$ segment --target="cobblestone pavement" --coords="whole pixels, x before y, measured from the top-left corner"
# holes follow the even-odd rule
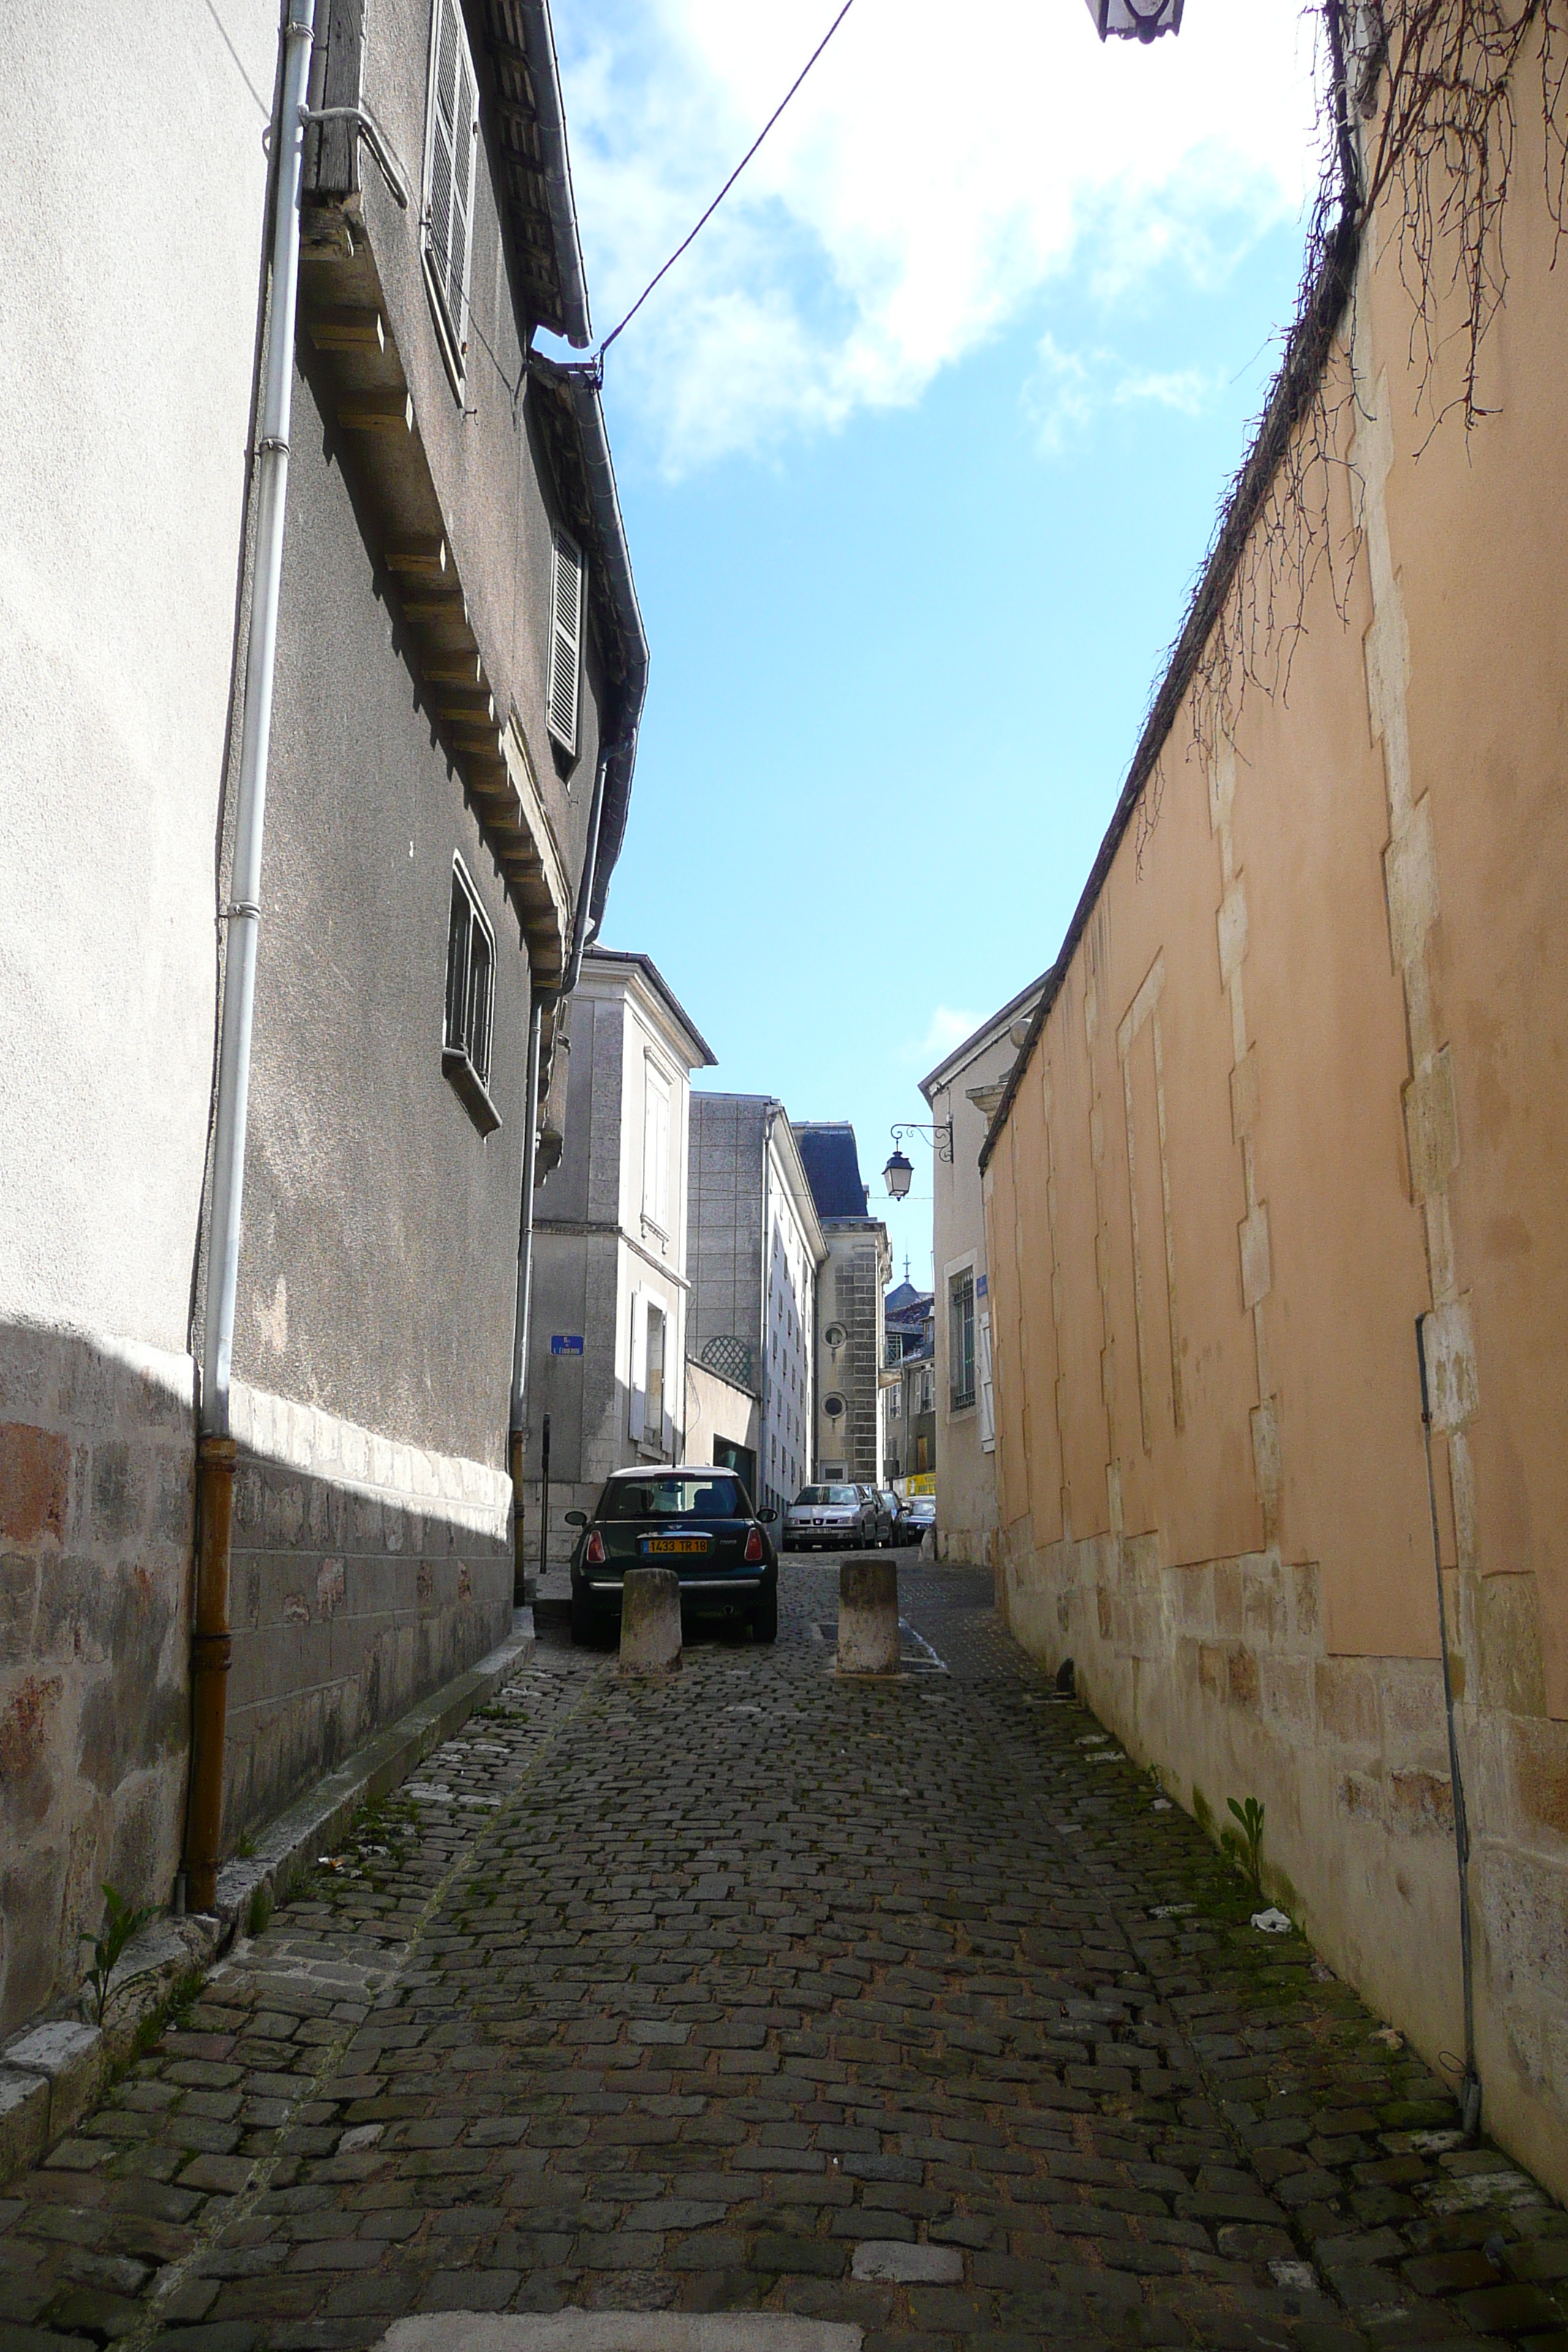
[[[1006,1639],[984,1578],[902,1560],[910,1670],[896,1682],[856,1685],[831,1675],[837,1565],[785,1565],[779,1645],[701,1640],[666,1684],[623,1683],[612,1659],[551,1644],[254,1940],[237,1949],[73,2137],[0,2194],[0,2352],[104,2343],[221,2352],[371,2345],[410,2311],[760,2308],[860,2323],[868,2352],[1170,2345],[1317,2352],[1521,2340],[1563,2352],[1568,2218],[1497,2151],[1461,2148],[1442,2084],[1291,1937],[1254,1931],[1238,1882],[1194,1829]]]

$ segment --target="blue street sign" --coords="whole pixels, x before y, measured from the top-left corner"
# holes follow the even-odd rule
[[[584,1345],[583,1336],[571,1334],[553,1334],[551,1339],[551,1351],[553,1356],[583,1356]]]

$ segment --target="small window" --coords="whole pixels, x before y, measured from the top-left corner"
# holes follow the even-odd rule
[[[474,181],[478,127],[476,78],[459,0],[434,0],[425,159],[425,209],[422,229],[424,264],[447,363],[460,392],[466,369]]]
[[[842,1396],[835,1392],[828,1395],[824,1401],[824,1411],[830,1421],[836,1422],[844,1415],[846,1409],[845,1402]]]
[[[462,860],[454,859],[448,941],[442,1068],[464,1100],[482,1135],[494,1131],[501,1123],[489,1095],[495,960],[493,935]]]
[[[553,531],[552,638],[548,688],[548,725],[552,737],[571,758],[577,751],[584,566],[582,552],[569,534],[558,528]]]

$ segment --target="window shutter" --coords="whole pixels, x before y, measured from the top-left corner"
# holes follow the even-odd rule
[[[477,88],[459,0],[436,0],[426,172],[427,237],[431,267],[459,373],[468,336],[468,292],[477,142]]]
[[[672,1372],[671,1359],[673,1351],[674,1315],[667,1311],[664,1320],[662,1342],[663,1357],[661,1391],[664,1402],[660,1443],[664,1452],[674,1460],[674,1420],[671,1407],[672,1387]]]
[[[642,1292],[634,1290],[631,1301],[629,1402],[629,1430],[632,1439],[640,1439],[644,1433],[646,1415],[645,1364],[647,1338],[647,1299]]]
[[[992,1451],[994,1446],[994,1418],[990,1316],[988,1310],[983,1310],[978,1318],[979,1393],[981,1438],[983,1450]]]
[[[549,730],[568,754],[575,754],[577,745],[584,578],[584,566],[581,551],[565,532],[558,529],[553,533],[552,616],[548,698]]]

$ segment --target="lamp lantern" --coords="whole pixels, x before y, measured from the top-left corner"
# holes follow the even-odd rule
[[[883,1171],[889,1194],[896,1200],[902,1200],[910,1192],[913,1173],[912,1163],[900,1149],[895,1148],[886,1164]]]
[[[1109,37],[1131,38],[1147,45],[1166,32],[1174,34],[1180,30],[1184,0],[1086,0],[1102,42]]]

